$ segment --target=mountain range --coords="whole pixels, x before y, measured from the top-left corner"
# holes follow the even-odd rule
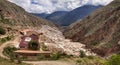
[[[91,5],[86,5],[75,9],[71,11],[57,11],[51,14],[33,14],[35,15],[43,18],[51,21],[59,25],[63,26],[67,26],[76,21],[81,19],[85,17],[95,10],[103,6],[101,5],[97,6]]]
[[[98,9],[91,14],[80,21],[78,21],[74,23],[67,27],[68,28],[64,31],[64,35],[66,36],[66,38],[72,39],[74,41],[80,42],[87,45],[85,46],[90,49],[99,55],[103,56],[107,56],[114,53],[120,53],[120,26],[120,0],[116,0],[112,2],[108,5],[104,7]]]

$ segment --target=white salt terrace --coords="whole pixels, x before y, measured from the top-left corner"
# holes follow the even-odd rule
[[[48,46],[53,46],[53,47],[62,49],[62,51],[69,55],[73,55],[78,56],[80,51],[80,50],[84,51],[86,55],[97,55],[93,53],[89,50],[87,49],[85,49],[85,45],[78,42],[72,42],[68,39],[64,39],[66,38],[62,35],[62,32],[57,29],[49,27],[50,26],[43,25],[45,26],[41,26],[43,27],[37,32],[41,32],[44,33],[45,36],[55,42],[56,43],[50,43],[46,42],[44,43]]]

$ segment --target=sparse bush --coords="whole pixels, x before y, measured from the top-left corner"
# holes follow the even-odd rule
[[[120,54],[116,55],[113,55],[108,61],[108,63],[107,61],[105,65],[120,65]]]
[[[59,53],[53,53],[50,55],[51,59],[52,60],[58,60],[60,56]]]
[[[4,43],[11,40],[13,38],[12,34],[11,36],[8,36],[0,39],[0,42],[3,43]]]
[[[47,47],[43,42],[42,44],[42,50],[44,51],[48,51]]]
[[[100,42],[96,40],[95,40],[90,43],[94,46],[95,46],[99,44]]]
[[[11,62],[12,60],[13,62],[16,57],[16,54],[15,56],[14,51],[16,51],[18,49],[13,46],[7,46],[9,47],[5,47],[3,51],[3,54],[10,58]]]
[[[39,48],[39,43],[35,41],[30,41],[28,44],[28,48],[32,50],[38,50]]]
[[[85,51],[80,50],[80,56],[78,56],[82,58],[86,56],[84,52]]]
[[[6,34],[6,33],[5,29],[1,28],[0,29],[0,34],[2,35]]]
[[[0,41],[1,43],[5,43],[7,41],[6,38],[1,38]]]

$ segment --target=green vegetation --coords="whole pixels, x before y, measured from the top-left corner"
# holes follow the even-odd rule
[[[42,45],[42,50],[44,51],[48,51],[47,47],[44,43],[40,44]]]
[[[117,54],[110,57],[110,58],[106,60],[96,56],[85,56],[87,57],[77,59],[76,62],[77,65],[120,65],[120,54]]]
[[[95,46],[99,44],[100,44],[100,42],[96,40],[95,40],[91,42],[91,45]]]
[[[50,56],[51,60],[58,60],[60,58],[60,54],[58,53],[52,53]]]
[[[4,43],[11,40],[14,36],[12,35],[2,38],[0,38],[0,42],[3,43]]]
[[[39,43],[35,41],[30,41],[28,44],[28,48],[32,50],[38,50],[39,48]]]
[[[92,55],[89,59],[89,57],[79,58],[80,59],[76,60],[76,64],[79,65],[104,65],[105,61],[105,60],[98,57],[94,57],[94,55],[92,58]]]
[[[2,35],[6,34],[6,33],[5,29],[1,28],[0,29],[0,34]]]
[[[107,61],[105,65],[120,65],[120,54],[115,55],[111,56],[111,58]]]
[[[9,57],[11,61],[15,61],[13,60],[16,59],[16,54],[15,56],[14,51],[16,51],[18,49],[13,46],[8,46],[4,48],[3,53],[5,56]]]
[[[80,50],[80,56],[78,56],[82,58],[86,56],[84,52],[85,51]]]

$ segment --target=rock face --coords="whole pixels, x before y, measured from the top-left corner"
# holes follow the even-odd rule
[[[119,53],[120,49],[119,40],[120,42],[120,0],[116,0],[114,1],[108,5],[97,10],[93,13],[88,16],[82,20],[72,24],[65,30],[64,35],[65,35],[67,39],[68,38],[72,39],[73,41],[77,41],[82,43],[87,45],[85,46],[88,48],[89,48],[96,53],[102,56],[106,56],[112,53]]]
[[[14,4],[9,2],[6,0],[0,0],[0,26],[5,26],[3,27],[7,26],[14,27],[12,26],[16,27],[14,26],[19,27],[30,27],[28,26],[33,27],[41,27],[39,26],[43,25],[56,26],[54,24],[45,20],[41,18],[39,18],[35,16],[33,16],[33,15],[26,12],[25,10],[18,6]]]

